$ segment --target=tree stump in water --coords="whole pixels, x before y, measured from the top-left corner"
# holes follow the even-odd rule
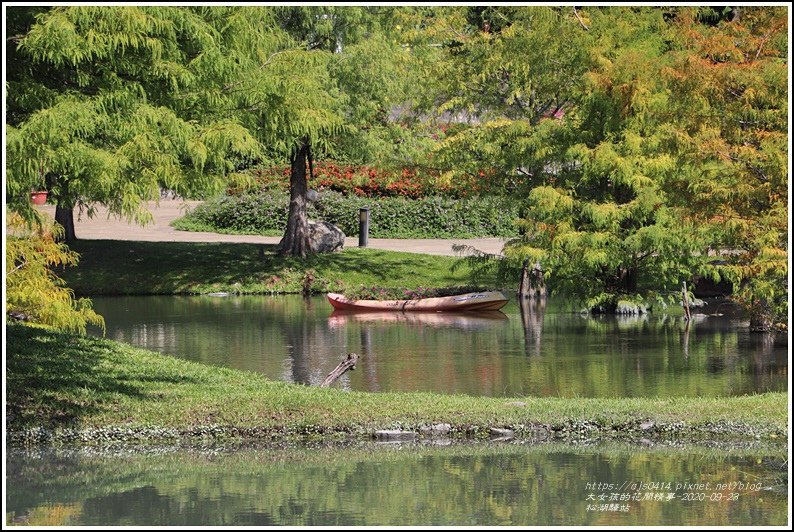
[[[320,385],[320,387],[327,387],[348,370],[354,370],[359,357],[359,355],[355,353],[349,353],[345,359],[330,373]]]
[[[518,292],[518,298],[542,297],[545,285],[542,271],[540,263],[537,261],[531,271],[529,269],[529,260],[527,257],[522,264],[521,277]]]
[[[687,286],[685,280],[682,285],[682,304],[684,308],[684,319],[688,324],[691,320],[691,314]]]

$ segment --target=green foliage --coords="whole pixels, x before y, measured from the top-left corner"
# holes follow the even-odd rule
[[[266,157],[273,161],[284,161],[303,140],[307,139],[315,157],[333,154],[360,161],[376,159],[376,154],[392,156],[399,131],[386,121],[391,106],[404,100],[404,91],[409,82],[404,73],[410,67],[405,50],[391,37],[389,9],[376,14],[368,7],[294,6],[226,8],[224,36],[228,36],[225,56],[213,59],[224,68],[222,75],[214,74],[219,109],[229,109],[257,138],[266,151]],[[225,12],[213,7],[210,12]]]
[[[275,236],[282,233],[287,221],[289,206],[289,192],[271,190],[261,192],[257,194],[243,194],[235,196],[224,196],[202,203],[190,211],[183,217],[172,222],[172,226],[182,230],[205,231],[225,231]]]
[[[353,198],[331,193],[324,193],[316,204],[317,218],[335,223],[348,235],[358,234],[358,214],[360,207],[370,208],[370,236],[377,238],[443,238],[489,236],[509,236],[515,234],[514,222],[517,216],[516,208],[502,198],[490,197],[455,199],[437,196],[414,200],[403,198]]]
[[[243,30],[252,35],[260,35],[276,30],[293,44],[287,54],[278,49],[267,57],[258,45],[239,49],[241,57],[235,80],[224,87],[235,87],[226,96],[241,114],[249,130],[254,132],[275,159],[289,159],[292,170],[290,183],[293,196],[281,248],[286,255],[304,255],[309,252],[305,245],[306,218],[304,169],[308,158],[310,170],[312,158],[332,156],[362,163],[366,160],[399,158],[404,151],[393,149],[405,135],[388,120],[391,107],[405,100],[404,89],[407,85],[405,53],[397,40],[389,36],[389,9],[376,13],[369,8],[306,7],[291,6],[270,8],[253,8],[254,12],[247,15],[248,26]],[[255,20],[259,17],[272,17],[273,22]]]
[[[10,208],[32,221],[29,191],[46,188],[61,207],[108,205],[112,213],[145,222],[142,200],[157,198],[161,186],[205,198],[232,182],[245,182],[244,169],[283,163],[299,145],[310,145],[313,156],[352,163],[428,169],[441,185],[512,196],[523,211],[525,236],[510,247],[511,261],[542,260],[550,286],[589,301],[614,301],[634,292],[649,301],[675,293],[677,283],[698,274],[730,280],[737,288],[737,299],[766,322],[783,321],[788,311],[788,20],[783,7],[698,8],[531,6],[462,6],[385,8],[313,6],[255,7],[16,6],[8,10],[7,199]],[[493,209],[474,222],[438,212],[457,207],[429,198],[426,210],[395,202],[373,212],[373,233],[407,237],[431,230],[437,236],[480,234],[481,219],[507,228]],[[357,201],[329,198],[328,207],[348,234],[355,234]],[[728,250],[724,264],[711,268],[700,257]]]
[[[458,27],[448,25],[445,35],[449,43],[445,48],[448,54],[441,66],[435,68],[442,104],[434,103],[435,111],[465,117],[435,149],[436,162],[452,175],[487,182],[490,189],[524,195],[534,186],[544,183],[550,161],[558,160],[567,142],[565,122],[559,120],[575,102],[587,64],[587,52],[590,35],[582,31],[572,12],[549,7],[495,8],[484,12],[475,7],[465,8],[466,21],[458,20]]]
[[[48,189],[54,202],[65,208],[86,205],[91,216],[93,203],[103,203],[115,214],[144,222],[150,217],[141,206],[142,201],[158,198],[161,186],[188,195],[218,190],[235,167],[232,159],[258,157],[262,148],[234,116],[218,114],[208,103],[191,97],[197,92],[212,93],[204,56],[218,57],[221,38],[209,14],[192,8],[63,6],[40,12],[27,33],[18,37],[13,68],[9,73],[9,106],[13,111],[6,126],[7,148],[7,195],[11,209],[29,216],[29,190]]]
[[[235,171],[257,163],[288,160],[299,146],[310,146],[315,156],[340,150],[349,158],[389,152],[405,134],[387,120],[390,108],[405,99],[407,54],[391,36],[390,8],[375,16],[368,8],[302,7],[173,7],[63,6],[37,13],[27,8],[11,17],[16,35],[10,79],[9,166],[8,194],[13,209],[32,219],[28,196],[30,189],[47,189],[53,202],[63,209],[86,206],[91,217],[94,203],[106,204],[112,213],[143,223],[150,219],[141,202],[158,198],[162,187],[193,198],[217,193],[224,185],[243,179]]]
[[[388,166],[415,165],[422,162],[422,155],[429,150],[433,141],[424,127],[407,127],[407,119],[399,115],[395,116],[395,110],[404,107],[406,102],[410,100],[413,82],[414,62],[409,52],[390,31],[371,31],[343,44],[340,53],[334,54],[331,72],[340,90],[347,98],[345,117],[348,127],[343,135],[336,137],[334,151],[340,156],[354,162],[367,164],[374,160]],[[369,15],[368,20],[389,24],[389,18],[382,15],[376,18]]]
[[[7,316],[60,329],[84,333],[87,323],[104,327],[104,319],[93,311],[90,300],[73,298],[73,293],[53,271],[56,268],[77,265],[78,255],[56,240],[61,226],[46,222],[33,231],[18,214],[7,213],[6,269],[5,276],[6,312]]]
[[[702,272],[704,233],[685,220],[686,212],[670,206],[661,183],[675,169],[670,156],[659,152],[659,137],[656,129],[666,98],[656,70],[661,61],[662,48],[655,33],[646,31],[659,25],[661,13],[651,11],[636,21],[644,34],[619,22],[625,17],[625,11],[594,12],[591,21],[593,58],[582,89],[586,91],[566,117],[567,124],[576,134],[561,152],[547,159],[546,183],[538,185],[527,194],[523,237],[510,243],[507,254],[517,259],[524,257],[540,262],[551,290],[578,299],[587,308],[615,311],[626,306],[623,302],[633,299],[632,308],[677,300],[681,283]],[[630,50],[614,40],[617,35],[636,45]]]
[[[525,259],[541,262],[550,288],[579,298],[585,305],[617,309],[622,300],[639,297],[646,304],[676,300],[680,282],[698,276],[729,280],[737,287],[736,297],[753,311],[781,321],[787,310],[787,81],[785,9],[765,7],[717,10],[706,8],[500,8],[450,10],[419,32],[431,38],[448,37],[435,69],[441,103],[437,108],[470,117],[465,123],[456,125],[439,144],[435,159],[444,171],[488,183],[492,189],[510,192],[521,201],[524,236],[511,242],[497,269],[514,270]],[[708,265],[705,256],[730,249],[719,267]],[[539,49],[546,55],[526,62]]]
[[[309,216],[313,219],[327,221],[336,225],[347,235],[357,235],[359,228],[359,208],[370,208],[370,236],[377,238],[461,238],[485,236],[515,236],[514,222],[517,216],[517,208],[510,202],[498,197],[487,197],[456,199],[434,196],[413,200],[399,197],[374,198],[350,197],[326,190],[309,209]],[[284,192],[270,190],[237,196],[224,196],[200,205],[181,219],[174,222],[175,227],[183,229],[222,231],[257,234],[278,234],[286,224],[290,197]]]
[[[785,323],[788,310],[789,171],[788,166],[788,24],[785,9],[776,7],[746,7],[731,19],[719,18],[707,24],[700,23],[694,10],[684,10],[674,24],[675,47],[671,65],[662,72],[671,91],[672,111],[677,118],[667,128],[667,143],[678,168],[666,184],[675,202],[686,206],[692,218],[709,229],[712,249],[729,249],[734,251],[725,257],[727,264],[718,268],[720,274],[732,281],[738,289],[734,297],[752,312],[753,327],[769,329],[774,322]]]

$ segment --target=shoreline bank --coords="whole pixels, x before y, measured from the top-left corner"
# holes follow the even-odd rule
[[[599,438],[630,440],[723,441],[785,443],[788,435],[787,393],[775,392],[733,397],[616,398],[482,397],[428,393],[355,392],[272,381],[256,373],[198,364],[141,349],[110,340],[62,333],[23,325],[7,325],[7,440],[11,445],[82,442],[251,439],[255,440],[375,438],[378,431],[403,431],[405,439],[441,438],[483,440],[500,437],[547,441],[572,441]]]

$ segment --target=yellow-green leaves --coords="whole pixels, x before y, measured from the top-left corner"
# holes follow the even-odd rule
[[[529,194],[528,201],[533,214],[538,219],[542,219],[547,221],[556,222],[570,220],[572,216],[575,203],[572,197],[563,190],[549,186],[540,186],[533,189]]]
[[[54,239],[60,226],[53,225],[51,220],[40,226],[31,229],[20,216],[14,213],[7,213],[6,224],[6,314],[29,321],[65,330],[85,332],[87,323],[104,327],[104,319],[93,311],[89,299],[75,299],[72,292],[51,270],[56,267],[71,266],[77,264],[78,256],[63,244],[56,243]]]
[[[21,42],[22,49],[28,51],[35,60],[49,62],[56,66],[76,66],[80,64],[106,60],[112,56],[120,57],[127,53],[145,52],[152,61],[159,61],[163,54],[163,44],[158,37],[169,29],[169,24],[162,16],[145,9],[133,6],[121,7],[78,6],[74,7],[58,7],[38,18],[38,22]]]
[[[788,115],[786,41],[788,23],[784,7],[742,7],[740,17],[709,25],[698,23],[695,10],[684,10],[675,22],[673,60],[663,74],[671,92],[671,109],[676,118],[666,129],[672,154],[679,160],[679,171],[665,183],[672,198],[684,207],[696,224],[708,229],[712,247],[734,250],[726,259],[729,265],[719,268],[738,288],[736,296],[755,316],[760,312],[781,321],[787,314],[787,261],[779,259],[788,255]]]

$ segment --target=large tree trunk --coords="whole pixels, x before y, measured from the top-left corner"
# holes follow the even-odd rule
[[[59,204],[56,206],[55,217],[55,221],[63,227],[64,231],[62,238],[60,240],[64,241],[67,243],[71,243],[77,240],[74,224],[74,220],[73,207],[64,207]]]
[[[304,138],[299,146],[293,153],[291,160],[290,189],[290,205],[285,233],[279,245],[279,250],[282,255],[304,257],[311,252],[309,241],[307,210],[307,194],[308,188],[306,170],[309,148],[308,139]]]
[[[632,294],[637,293],[637,270],[633,268],[625,268],[621,267],[619,271],[620,284],[622,289],[627,293]]]

